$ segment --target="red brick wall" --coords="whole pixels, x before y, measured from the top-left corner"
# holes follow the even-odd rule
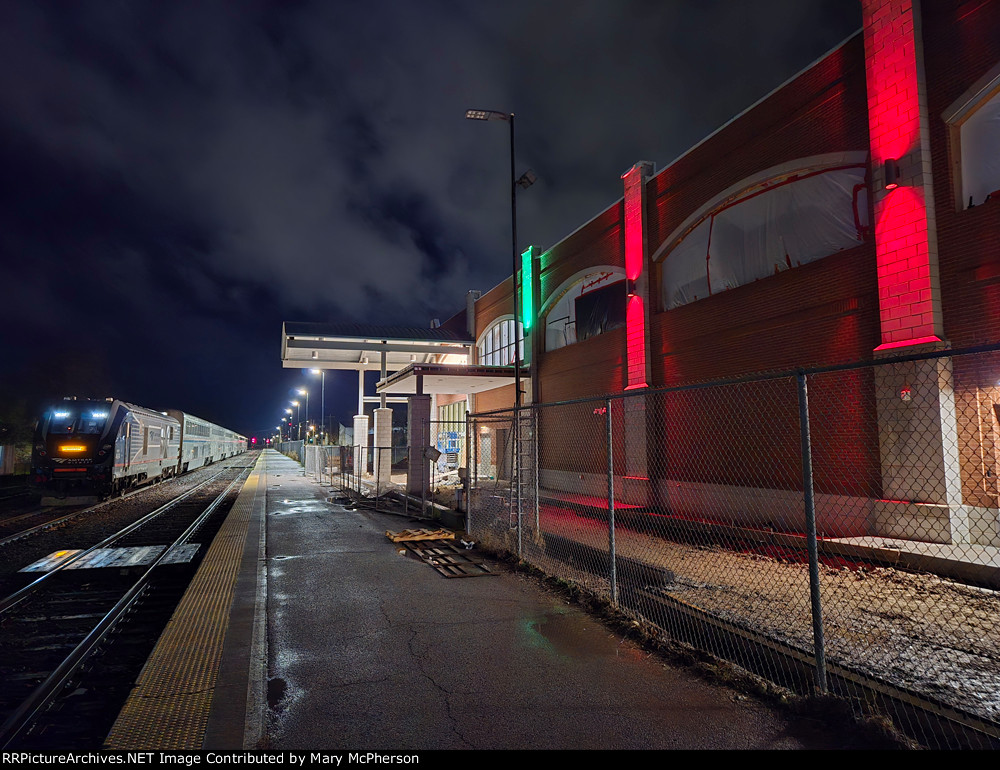
[[[479,393],[474,396],[474,409],[477,413],[493,411],[501,409],[512,409],[514,400],[514,385],[507,386]]]
[[[966,94],[976,81],[1000,62],[1000,2],[964,2],[923,0],[924,49],[938,242],[940,286],[945,338],[956,348],[994,342],[1000,338],[1000,197],[968,210],[961,198],[959,145],[951,143],[952,133],[941,116]],[[992,406],[1000,400],[1000,354],[976,358],[954,358],[953,365],[963,499],[967,504],[996,507],[999,438]]]
[[[623,205],[619,201],[542,255],[540,261],[541,306],[547,302],[555,290],[566,280],[582,269],[603,265],[609,265],[624,268],[624,248]]]
[[[651,209],[648,215],[648,243],[653,252],[681,224],[701,206],[732,185],[768,168],[803,157],[839,151],[868,151],[868,141],[863,41],[859,34],[749,112],[655,176],[647,187]],[[658,277],[651,276],[654,285],[653,308],[658,308]]]
[[[665,312],[659,312],[660,271],[654,271],[651,351],[654,385],[669,385],[754,372],[869,358],[878,341],[876,280],[873,243]],[[768,168],[803,157],[843,151],[868,151],[864,48],[859,34],[833,53],[650,181],[650,247],[654,252],[689,216],[725,189]]]
[[[871,359],[871,351],[878,342],[878,308],[873,244],[868,243],[749,284],[653,316],[651,352],[659,385],[669,386],[746,374]]]
[[[513,314],[513,301],[511,293],[512,281],[510,276],[495,287],[484,294],[475,304],[476,325],[476,340],[498,318]]]
[[[651,355],[669,385],[735,377],[740,375],[870,359],[878,338],[878,312],[873,243],[869,243],[750,284],[654,316]],[[650,410],[649,428],[655,449],[651,475],[675,479],[792,489],[800,483],[800,458],[797,447],[797,408],[793,381],[779,387],[767,384],[667,396]],[[865,495],[879,491],[879,459],[871,371],[825,376],[810,387],[816,491]]]
[[[879,338],[874,242],[869,243],[666,312],[659,312],[660,265],[653,273],[650,359],[654,386],[666,386],[798,367],[868,359]],[[868,150],[864,47],[859,34],[836,51],[650,181],[649,245],[654,252],[689,216],[730,186],[769,168],[804,157],[837,152]],[[801,484],[794,381],[655,396],[648,405],[651,477],[750,486],[795,489]],[[814,409],[814,417],[826,417],[816,436],[816,491],[868,492],[878,470],[878,449],[869,377],[841,377],[832,405]]]
[[[1000,333],[1000,198],[969,210],[959,210],[951,161],[958,160],[949,145],[949,129],[940,116],[983,75],[1000,62],[1000,2],[946,2],[942,0],[923,0],[925,66],[927,74],[927,87],[939,248],[939,264],[945,335],[955,348],[998,340]],[[990,386],[1000,379],[999,371]]]
[[[542,404],[621,392],[623,385],[624,371],[625,328],[618,328],[580,342],[555,350],[542,356],[539,363],[539,374],[541,382],[540,399]]]
[[[621,391],[624,381],[625,328],[619,328],[545,354],[540,361],[541,403],[549,403],[598,396]],[[602,474],[606,472],[605,419],[594,414],[594,409],[602,407],[604,402],[595,402],[544,408],[539,411],[540,463],[544,469]]]
[[[438,394],[436,401],[438,407],[446,406],[453,403],[465,401],[465,395],[457,394]]]

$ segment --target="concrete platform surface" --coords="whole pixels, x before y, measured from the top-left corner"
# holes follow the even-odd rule
[[[384,532],[421,526],[409,519],[326,502],[331,490],[306,477],[296,462],[269,450],[260,462],[266,491],[266,539],[251,529],[233,612],[223,665],[204,749],[240,748],[362,750],[503,749],[787,749],[844,747],[850,740],[703,680],[686,670],[670,667],[545,588],[532,577],[504,570],[498,577],[446,578],[387,539]],[[267,549],[255,557],[251,543]],[[266,629],[266,654],[260,650]]]

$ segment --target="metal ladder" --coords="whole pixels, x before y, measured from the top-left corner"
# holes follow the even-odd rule
[[[516,457],[516,462],[512,463],[512,475],[510,491],[509,520],[510,529],[523,529],[525,525],[537,527],[537,497],[538,483],[537,436],[535,421],[535,410],[528,408],[521,408],[519,415],[518,425],[511,431],[513,444],[512,450]]]

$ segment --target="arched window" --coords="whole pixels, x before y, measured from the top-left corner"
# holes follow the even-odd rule
[[[1000,191],[1000,63],[975,84],[946,111],[944,117],[949,126],[953,156],[960,160],[960,177],[955,180],[957,202],[959,210],[980,205]]]
[[[552,351],[624,325],[626,292],[624,284],[625,274],[621,267],[603,266],[578,273],[566,281],[552,294],[542,315],[545,320],[545,350]]]
[[[477,343],[477,362],[482,365],[503,366],[512,366],[514,362],[514,333],[515,322],[512,315],[508,315],[493,322],[481,335]],[[519,344],[518,352],[520,361],[524,364],[523,327],[521,323],[517,321],[517,333]]]
[[[667,310],[731,289],[822,258],[862,243],[868,227],[867,164],[857,163],[817,169],[800,170],[762,175],[735,186],[683,226],[679,235],[668,240],[660,250],[663,266],[661,273],[662,309]]]

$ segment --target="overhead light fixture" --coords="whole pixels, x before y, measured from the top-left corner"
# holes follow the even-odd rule
[[[465,116],[467,119],[476,120],[499,120],[508,121],[511,117],[508,113],[492,110],[468,109]]]
[[[899,185],[899,169],[897,160],[891,158],[884,161],[885,189],[890,190],[897,188]]]

